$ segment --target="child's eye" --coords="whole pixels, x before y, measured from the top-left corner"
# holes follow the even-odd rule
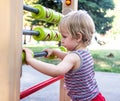
[[[61,36],[64,38],[66,38],[66,36]]]

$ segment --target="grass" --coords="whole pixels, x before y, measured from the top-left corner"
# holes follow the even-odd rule
[[[95,62],[95,70],[98,71],[111,72],[120,73],[120,58],[119,54],[120,56],[120,51],[118,50],[91,50],[91,52]]]
[[[109,72],[120,73],[120,51],[118,50],[91,50],[92,55],[94,59],[95,65],[95,71],[100,71]],[[58,59],[47,59],[43,57],[40,57],[36,59],[41,59],[39,60],[44,61],[50,63],[56,64],[60,62],[60,60]],[[35,52],[39,52],[43,50],[43,49],[47,47],[48,46],[26,46],[31,49]]]

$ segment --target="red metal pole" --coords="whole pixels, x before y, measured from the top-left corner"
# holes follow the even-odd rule
[[[20,95],[20,99],[24,98],[29,95],[47,86],[53,83],[58,80],[62,79],[64,76],[57,76],[59,77],[54,77],[50,79],[36,85],[32,87],[27,89],[27,90],[21,92]]]

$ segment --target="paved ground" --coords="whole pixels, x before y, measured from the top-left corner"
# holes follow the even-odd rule
[[[96,77],[100,90],[106,98],[107,101],[120,101],[120,74],[114,73],[98,72],[96,72]],[[50,85],[45,88],[44,88],[41,90],[37,91],[37,92],[32,94],[27,97],[22,99],[21,101],[59,101],[59,81],[57,81],[57,82]],[[44,75],[28,66],[23,66],[23,70],[21,71],[23,71],[21,79],[21,91],[23,91],[28,88],[33,86],[34,85],[44,81],[50,78],[49,76]]]

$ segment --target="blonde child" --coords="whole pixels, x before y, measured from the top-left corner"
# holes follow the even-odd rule
[[[33,52],[29,49],[26,49],[25,47],[24,51],[26,52],[26,60],[27,64],[32,66],[35,69],[45,74],[53,77],[61,75],[64,75],[65,83],[66,89],[67,87],[68,95],[72,101],[105,101],[105,99],[100,92],[96,81],[94,77],[95,76],[94,67],[94,62],[92,57],[87,47],[90,43],[93,35],[95,31],[95,28],[94,23],[92,19],[87,12],[83,10],[78,10],[80,11],[73,11],[68,14],[64,16],[60,22],[58,27],[60,32],[62,36],[61,42],[62,46],[66,47],[69,52],[67,52],[67,53],[52,49],[46,49],[45,51],[49,52],[48,53],[47,57],[49,57],[51,55],[55,55],[62,60],[58,65],[47,63],[37,60],[31,56]]]

